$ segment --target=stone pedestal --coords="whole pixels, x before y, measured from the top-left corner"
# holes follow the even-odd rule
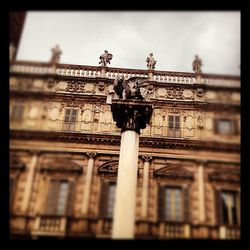
[[[121,136],[121,141],[119,161],[116,194],[115,199],[114,214],[112,234],[112,239],[134,239],[135,216],[136,194],[138,163],[139,139],[140,129],[145,128],[147,123],[149,123],[152,112],[152,103],[144,101],[130,100],[113,100],[111,108],[114,120],[118,128],[121,128],[122,135]]]

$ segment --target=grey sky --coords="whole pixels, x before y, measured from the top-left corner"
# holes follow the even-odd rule
[[[99,56],[106,50],[113,54],[113,58],[109,66],[114,67],[146,69],[146,58],[150,52],[154,52],[154,57],[157,61],[155,70],[162,70],[192,72],[192,64],[195,54],[199,55],[203,62],[202,72],[207,73],[212,73],[236,75],[240,75],[240,12],[198,11],[193,12],[185,11],[180,12],[154,11],[114,11],[110,12],[106,11],[56,12],[28,12],[17,57],[18,60],[49,61],[51,54],[51,48],[58,44],[62,50],[61,63],[99,66]]]

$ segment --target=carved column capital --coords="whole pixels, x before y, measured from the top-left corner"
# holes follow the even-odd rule
[[[200,165],[204,165],[203,166],[207,163],[207,160],[201,159],[197,159],[196,162],[198,166]]]
[[[35,155],[39,156],[42,152],[40,150],[34,149],[30,149],[29,152],[31,155]]]
[[[145,155],[141,156],[141,158],[145,161],[143,162],[148,162],[152,160],[153,157],[151,156],[143,156]]]
[[[98,154],[95,152],[86,152],[86,153],[89,158],[93,158]]]
[[[114,121],[116,122],[116,127],[121,128],[121,132],[123,132],[127,130],[131,130],[136,132],[136,133],[140,134],[140,129],[144,129],[149,122],[152,114],[152,104],[151,102],[141,101],[137,101],[128,99],[126,100],[113,100],[112,102],[111,109],[113,116]]]

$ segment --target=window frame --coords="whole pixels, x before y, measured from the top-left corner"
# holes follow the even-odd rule
[[[180,138],[182,137],[181,132],[182,134],[181,125],[181,116],[179,113],[178,115],[172,114],[168,114],[167,125],[167,136],[170,137],[176,138]],[[178,127],[177,125],[178,123]]]
[[[240,226],[240,194],[239,190],[231,189],[220,189],[222,190],[217,190],[217,202],[216,206],[217,212],[219,216],[217,216],[217,223],[220,224],[227,226]],[[227,221],[225,221],[225,217],[223,204],[224,204],[222,195],[223,193],[226,194],[234,194],[236,207],[235,213],[236,223],[233,222],[233,213],[232,216],[232,220],[230,223],[229,214],[227,214]],[[220,208],[220,212],[219,210]]]
[[[70,131],[76,131],[77,124],[78,120],[78,109],[76,108],[66,108],[65,110],[63,122],[63,130]],[[74,116],[73,113],[75,110],[76,114]],[[67,114],[67,111],[69,111],[69,114]],[[71,119],[74,118],[73,120]],[[67,120],[69,121],[66,121]]]
[[[10,121],[13,123],[19,123],[23,122],[25,110],[26,107],[25,104],[21,103],[15,103],[11,106]],[[17,111],[14,110],[17,108],[19,109],[18,114],[20,115],[16,116],[17,112]],[[21,109],[21,115],[20,112],[20,107]]]
[[[159,185],[158,190],[158,219],[161,221],[173,223],[184,223],[189,221],[189,205],[188,198],[189,200],[188,193],[188,188],[181,185],[170,185],[166,184],[168,185]],[[179,202],[181,213],[180,211],[181,218],[178,220],[170,218],[167,218],[166,213],[167,215],[167,190],[172,190],[170,189],[175,189],[180,191],[180,204]],[[164,192],[163,197],[162,196],[162,192]],[[173,201],[171,201],[171,204],[173,204]]]

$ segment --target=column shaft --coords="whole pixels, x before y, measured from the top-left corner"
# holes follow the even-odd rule
[[[139,135],[135,131],[127,130],[122,133],[121,139],[120,154],[119,159],[118,174],[115,200],[113,225],[112,236],[113,239],[132,239],[134,236],[135,214],[136,198],[136,187],[137,179],[138,161],[139,139]]]
[[[32,187],[34,180],[35,167],[36,167],[38,159],[38,154],[36,153],[34,153],[32,157],[31,161],[29,165],[28,173],[26,183],[25,182],[24,196],[22,206],[22,212],[28,212],[29,204],[32,191]]]
[[[204,178],[204,167],[201,163],[198,167],[198,184],[199,202],[199,221],[201,222],[205,222],[205,195]]]
[[[141,207],[142,205],[141,213],[141,217],[143,218],[147,218],[148,210],[148,195],[149,177],[149,162],[147,161],[145,161],[144,164],[143,178],[142,193],[142,202]]]
[[[94,158],[95,154],[93,154],[88,156],[90,156],[89,160],[88,158],[87,171],[85,184],[83,196],[82,207],[82,214],[86,215],[88,214],[89,202],[91,187],[92,178],[94,163]]]

